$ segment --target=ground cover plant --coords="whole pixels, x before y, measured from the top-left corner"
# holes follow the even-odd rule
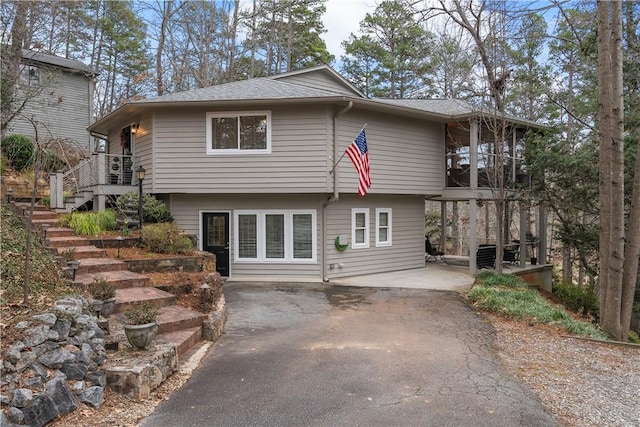
[[[515,276],[489,272],[478,275],[476,284],[469,292],[467,298],[477,308],[532,323],[539,323],[555,325],[564,329],[568,332],[580,336],[607,339],[607,335],[596,326],[589,322],[577,320],[562,306],[553,304],[546,299],[536,290],[528,288],[527,284],[521,279]]]

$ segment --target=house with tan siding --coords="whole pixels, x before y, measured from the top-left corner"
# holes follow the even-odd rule
[[[467,170],[468,182],[464,187],[450,180],[450,173],[462,163],[452,161],[453,138],[462,138],[467,149],[458,153],[458,157],[478,145],[482,113],[457,100],[394,100],[368,99],[328,65],[309,69],[165,95],[154,99],[130,102],[89,126],[89,131],[105,140],[108,152],[92,159],[92,177],[83,188],[96,209],[103,209],[110,196],[137,188],[134,174],[123,175],[121,165],[126,162],[129,173],[141,165],[146,171],[142,189],[166,202],[177,224],[186,232],[197,237],[198,249],[216,254],[219,273],[235,280],[329,281],[340,277],[425,267],[424,242],[425,200],[469,200],[484,192],[478,188],[478,173]],[[342,154],[366,124],[372,185],[364,197],[358,196],[358,174],[348,157]],[[511,125],[520,132],[533,124],[514,120]]]
[[[42,141],[53,139],[63,139],[76,144],[86,152],[90,151],[90,136],[86,129],[94,119],[93,110],[93,101],[96,72],[90,67],[80,61],[65,58],[54,55],[23,49],[19,70],[20,74],[18,101],[25,104],[19,113],[8,123],[7,134],[21,134],[35,138],[37,129],[38,138]]]

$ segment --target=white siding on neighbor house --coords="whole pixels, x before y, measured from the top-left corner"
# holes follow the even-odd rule
[[[202,213],[211,212],[228,212],[230,216],[230,277],[251,280],[258,280],[262,278],[287,280],[302,279],[322,281],[322,277],[321,256],[320,257],[322,218],[322,204],[325,199],[321,196],[299,195],[261,195],[243,196],[224,194],[174,194],[170,196],[169,205],[176,224],[188,234],[197,236],[198,248],[202,248],[200,223]],[[268,209],[280,210],[303,209],[311,209],[316,211],[318,261],[314,263],[256,263],[246,262],[238,263],[234,262],[234,210],[265,210]]]
[[[52,138],[64,138],[72,140],[90,151],[90,135],[86,129],[92,120],[91,108],[93,83],[90,79],[82,75],[58,71],[47,71],[43,66],[40,70],[40,86],[36,88],[36,95],[30,98],[19,116],[13,119],[9,125],[7,134],[17,133],[35,137],[35,133],[32,123],[22,117],[33,117],[37,120],[38,137],[42,142]]]
[[[365,111],[353,111],[339,118],[338,128],[340,156],[355,138],[366,122],[366,135],[370,161],[370,170],[372,185],[369,191],[373,194],[415,194],[436,195],[442,192],[444,172],[444,124]],[[349,158],[345,155],[338,167],[340,193],[357,193],[358,183],[358,176],[354,167]]]
[[[327,172],[329,161],[327,156],[332,136],[331,112],[327,106],[298,106],[294,108],[255,108],[251,110],[271,110],[271,132],[272,148],[270,154],[206,155],[206,112],[217,111],[213,109],[157,109],[154,115],[153,140],[154,173],[153,178],[154,191],[160,193],[286,193],[327,192],[330,182]]]
[[[417,196],[378,196],[369,194],[364,197],[354,196],[341,196],[340,201],[329,205],[327,209],[327,230],[325,235],[327,248],[327,279],[334,278],[394,271],[424,267],[424,198]],[[351,247],[352,208],[369,208],[369,247],[355,249]],[[392,208],[392,246],[376,247],[375,231],[376,225],[376,208]],[[335,246],[335,238],[342,235],[349,239],[349,247],[341,253]],[[331,264],[335,265],[333,269],[328,268]]]

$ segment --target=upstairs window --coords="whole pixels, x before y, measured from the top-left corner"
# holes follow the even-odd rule
[[[271,150],[271,115],[269,111],[254,111],[250,112],[239,112],[207,113],[206,135],[207,139],[207,154],[269,154]]]
[[[28,65],[22,67],[20,73],[20,78],[26,85],[31,86],[38,86],[40,83],[40,69],[37,67]]]

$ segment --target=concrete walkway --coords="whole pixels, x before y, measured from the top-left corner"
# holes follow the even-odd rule
[[[469,290],[474,282],[474,278],[468,273],[468,267],[458,266],[446,264],[442,262],[428,262],[425,268],[398,271],[386,273],[356,276],[331,280],[329,284],[339,286],[370,287],[444,290],[460,292],[465,292]]]

